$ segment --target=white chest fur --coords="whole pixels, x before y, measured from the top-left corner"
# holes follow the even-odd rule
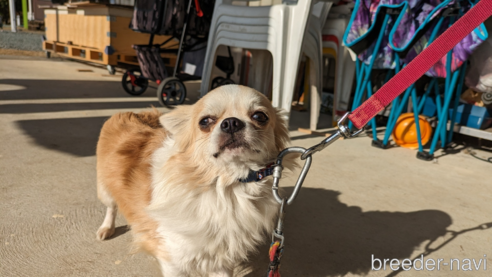
[[[217,272],[225,269],[229,270],[245,259],[265,238],[265,231],[270,232],[273,228],[273,220],[279,207],[271,195],[271,182],[267,181],[255,183],[239,183],[202,187],[198,184],[191,186],[183,184],[176,184],[167,177],[165,165],[169,157],[173,155],[172,142],[169,138],[155,154],[153,158],[153,187],[152,200],[147,211],[158,224],[158,231],[162,241],[162,246],[170,260],[166,261],[160,261],[164,271],[170,272],[181,275],[199,275],[209,272]]]

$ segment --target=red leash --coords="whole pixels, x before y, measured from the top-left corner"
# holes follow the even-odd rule
[[[477,4],[459,19],[405,67],[397,74],[385,84],[371,97],[355,110],[348,116],[350,120],[356,128],[361,129],[386,106],[399,95],[405,91],[409,86],[417,81],[422,76],[436,63],[464,38],[488,18],[492,15],[492,0],[480,0]]]
[[[423,75],[437,62],[465,37],[489,17],[492,16],[492,0],[480,0],[480,2],[471,9],[454,24],[449,28],[405,67],[382,87],[370,98],[348,116],[356,128],[361,129],[353,133],[344,123],[347,115],[344,115],[338,122],[338,131],[318,144],[307,149],[300,147],[291,147],[283,150],[279,155],[275,164],[273,173],[274,179],[272,190],[277,202],[281,204],[277,226],[276,230],[272,233],[272,243],[270,247],[269,256],[270,262],[267,273],[267,277],[280,277],[279,269],[280,265],[280,261],[283,253],[284,237],[282,232],[284,211],[284,204],[289,204],[294,199],[304,180],[311,164],[311,155],[322,150],[341,137],[348,138],[356,136],[363,131],[363,127],[379,112],[406,89]],[[281,177],[282,165],[282,158],[289,153],[302,153],[301,159],[306,161],[298,180],[293,194],[289,199],[280,197],[278,193],[278,184]]]
[[[280,247],[280,242],[278,241],[273,241],[270,247],[269,254],[270,261],[269,268],[267,273],[267,277],[280,277],[279,269],[280,265],[280,259],[282,254],[283,248],[284,247]]]

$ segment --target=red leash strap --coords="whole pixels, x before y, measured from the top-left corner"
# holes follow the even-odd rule
[[[283,249],[283,247],[280,247],[280,241],[273,241],[270,247],[269,254],[269,259],[270,261],[269,268],[267,273],[267,277],[280,277],[279,269],[280,265],[280,259],[282,255]]]
[[[492,0],[481,0],[455,23],[442,34],[413,60],[397,74],[384,85],[371,97],[349,115],[349,118],[356,128],[361,129],[378,113],[393,100],[421,77],[436,63],[466,36],[492,15]]]

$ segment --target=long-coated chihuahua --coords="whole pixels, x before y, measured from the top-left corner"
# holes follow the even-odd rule
[[[96,235],[101,241],[110,237],[114,234],[117,209],[123,214],[131,227],[135,243],[142,249],[155,256],[159,262],[163,275],[167,277],[184,276],[232,276],[234,267],[246,261],[249,256],[273,229],[275,217],[279,207],[271,192],[271,178],[260,179],[264,168],[275,161],[276,156],[290,142],[285,121],[264,95],[250,88],[236,85],[228,85],[216,88],[192,106],[179,106],[172,112],[162,115],[155,110],[139,113],[122,113],[112,116],[103,126],[97,147],[97,187],[98,197],[107,208],[105,219]]]

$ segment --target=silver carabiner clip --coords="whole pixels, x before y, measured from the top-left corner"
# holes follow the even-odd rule
[[[280,240],[280,244],[279,248],[282,248],[284,244],[285,237],[283,235],[283,222],[285,210],[285,206],[286,200],[282,198],[282,202],[280,208],[278,217],[277,226],[275,230],[273,231],[272,236],[272,242],[274,242],[276,238]]]
[[[274,165],[273,176],[273,184],[272,188],[273,194],[276,200],[281,205],[284,198],[280,196],[278,191],[279,187],[279,183],[281,175],[283,168],[282,163],[283,157],[289,154],[296,153],[305,153],[307,149],[300,147],[289,147],[280,152],[277,158],[276,164]],[[291,204],[297,196],[301,188],[305,178],[310,168],[312,160],[312,158],[309,154],[306,159],[305,163],[302,169],[293,191],[289,198],[286,200],[287,206]]]
[[[333,134],[319,143],[313,146],[308,149],[301,155],[301,159],[304,160],[309,156],[324,149],[331,144],[337,140],[341,137],[347,138],[351,138],[356,136],[360,134],[364,129],[363,127],[355,132],[351,132],[351,131],[345,123],[345,121],[350,113],[347,113],[337,122],[338,128],[337,132]]]

